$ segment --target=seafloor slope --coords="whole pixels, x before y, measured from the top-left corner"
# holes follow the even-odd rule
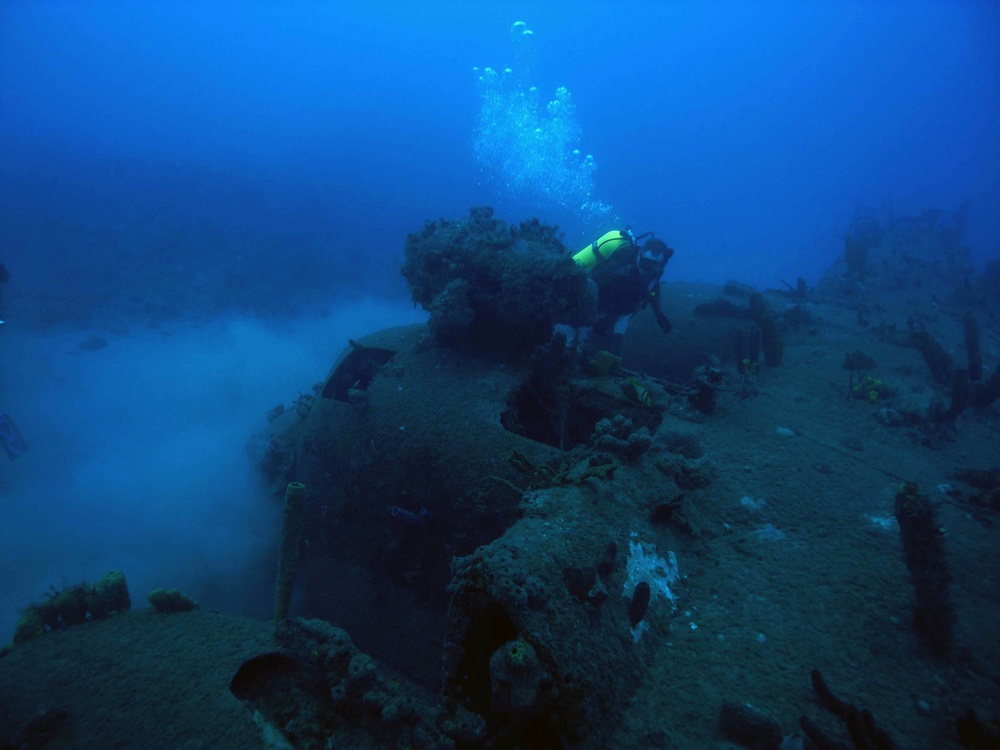
[[[278,418],[260,442],[261,465],[275,485],[303,480],[310,492],[297,614],[333,623],[287,621],[278,629],[214,613],[161,615],[138,612],[67,628],[17,646],[0,661],[0,738],[15,747],[254,747],[255,743],[299,747],[740,747],[774,748],[806,718],[848,747],[847,728],[820,703],[809,677],[818,668],[839,697],[874,712],[877,723],[902,748],[962,748],[955,720],[972,708],[989,720],[1000,715],[1000,533],[997,529],[1000,419],[991,389],[1000,363],[996,294],[965,269],[947,228],[919,216],[878,232],[856,225],[841,261],[816,288],[755,295],[754,289],[668,284],[664,290],[674,331],[664,338],[648,313],[638,315],[624,341],[622,363],[599,357],[581,370],[558,342],[524,357],[472,350],[454,339],[484,330],[473,289],[444,301],[447,347],[423,327],[392,330],[352,343],[309,403]],[[914,496],[929,499],[920,554],[905,551],[897,517]],[[750,719],[763,726],[763,739],[751,740]]]

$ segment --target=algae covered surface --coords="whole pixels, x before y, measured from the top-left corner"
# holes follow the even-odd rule
[[[677,283],[665,285],[665,307],[674,329],[665,337],[646,309],[632,319],[618,359],[606,353],[587,368],[588,353],[560,331],[537,346],[532,336],[507,336],[533,319],[486,320],[474,304],[428,298],[452,322],[447,334],[423,324],[378,332],[348,345],[312,398],[283,414],[256,443],[267,447],[258,463],[268,487],[302,483],[302,541],[289,618],[274,625],[212,612],[133,612],[53,630],[15,647],[0,660],[0,739],[15,747],[224,747],[775,748],[806,722],[847,747],[848,730],[814,688],[817,669],[837,697],[866,710],[900,748],[960,748],[956,719],[973,708],[988,721],[1000,716],[1000,533],[996,524],[998,419],[993,386],[1000,356],[995,300],[963,295],[931,261],[941,248],[911,249],[933,233],[903,223],[895,236],[917,255],[903,256],[871,237],[859,262],[854,244],[818,287],[763,291]],[[911,538],[933,539],[943,554],[930,561],[901,544],[899,497],[920,497],[929,510],[925,528],[907,530]],[[495,291],[505,271],[428,263]],[[731,719],[747,713],[768,726],[765,742]],[[927,614],[947,610],[938,643],[928,643]],[[431,258],[454,245],[435,241],[445,225],[425,228]],[[484,326],[504,334],[496,347],[475,346]],[[930,602],[915,581],[937,575]],[[940,368],[960,373],[942,383]],[[983,372],[970,378],[976,356]]]
[[[241,663],[252,655],[274,648],[273,629],[269,623],[210,612],[192,612],[165,614],[144,610],[120,614],[106,620],[56,630],[39,639],[18,645],[0,661],[0,738],[16,747],[84,748],[265,748],[263,735],[249,711],[230,693],[229,683]]]
[[[924,373],[916,351],[871,343],[869,336],[855,334],[850,316],[832,307],[816,311],[824,320],[786,339],[783,367],[760,373],[760,394],[720,411],[700,433],[708,458],[718,470],[711,492],[701,498],[700,511],[714,522],[715,533],[702,554],[680,561],[685,577],[680,599],[681,615],[670,623],[668,641],[652,656],[649,674],[634,696],[614,747],[731,747],[716,727],[722,702],[748,703],[776,718],[790,733],[803,713],[846,740],[843,728],[819,703],[810,685],[809,671],[820,668],[838,694],[871,711],[901,747],[928,748],[958,747],[952,720],[972,705],[989,717],[1000,711],[1000,654],[994,634],[1000,630],[998,537],[996,526],[985,525],[954,502],[941,505],[939,518],[946,530],[952,596],[958,610],[957,649],[946,663],[929,658],[910,627],[913,595],[893,513],[893,500],[904,477],[928,492],[935,501],[947,501],[962,485],[950,479],[957,467],[994,465],[998,435],[995,419],[969,416],[961,421],[952,441],[932,447],[917,444],[905,428],[883,426],[875,417],[880,405],[847,397],[848,373],[839,367],[844,354],[861,346],[872,352],[882,373],[906,390],[924,388],[899,373]]]

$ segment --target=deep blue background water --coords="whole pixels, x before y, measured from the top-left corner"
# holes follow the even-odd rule
[[[897,212],[956,207],[965,197],[973,200],[969,241],[977,260],[997,255],[1000,147],[999,12],[993,2],[480,3],[338,3],[334,5],[206,3],[7,3],[1,12],[0,67],[3,210],[16,201],[27,183],[44,179],[47,189],[31,197],[26,211],[72,211],[83,193],[102,193],[111,207],[130,197],[136,221],[160,201],[218,218],[310,228],[333,240],[332,247],[299,249],[363,268],[354,283],[380,289],[395,275],[404,237],[428,218],[462,215],[472,204],[491,203],[512,222],[534,215],[564,227],[568,244],[582,245],[608,227],[590,225],[573,209],[540,208],[536,195],[502,196],[472,151],[479,102],[473,66],[501,68],[514,62],[509,25],[523,19],[534,32],[534,83],[546,100],[562,85],[574,96],[582,149],[596,160],[595,195],[636,228],[655,229],[677,247],[674,277],[773,283],[790,274],[814,278],[841,249],[841,235],[856,206],[892,203]],[[4,256],[21,260],[6,212],[0,233]],[[176,181],[178,173],[206,187],[201,193]],[[118,180],[107,184],[108,161],[118,164]]]

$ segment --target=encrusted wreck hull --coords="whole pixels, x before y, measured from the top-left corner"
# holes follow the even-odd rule
[[[669,396],[654,382],[639,400],[634,377],[566,375],[551,393],[539,393],[534,360],[501,363],[488,353],[459,352],[433,345],[423,325],[381,332],[352,344],[331,372],[306,417],[283,436],[294,452],[294,479],[308,486],[308,513],[301,574],[292,614],[323,618],[347,630],[358,645],[392,669],[482,716],[491,736],[533,736],[540,731],[574,744],[599,746],[600,726],[610,727],[643,673],[644,654],[659,637],[656,629],[637,641],[628,616],[631,592],[626,564],[630,541],[664,539],[652,524],[654,506],[678,492],[654,442]],[[673,607],[655,596],[650,616],[668,617]],[[508,663],[508,649],[528,655],[529,666]]]

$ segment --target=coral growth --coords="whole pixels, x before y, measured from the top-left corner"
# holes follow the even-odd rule
[[[408,236],[402,273],[411,287],[413,300],[430,312],[430,328],[440,342],[455,346],[466,344],[481,348],[523,351],[548,340],[556,323],[578,326],[590,325],[596,314],[596,294],[584,270],[574,263],[556,235],[559,229],[530,220],[515,227],[493,217],[492,207],[473,208],[467,220],[428,222],[422,231]]]
[[[164,589],[160,588],[150,592],[147,597],[150,603],[158,612],[165,613],[182,612],[196,610],[199,606],[197,602],[176,589]]]
[[[94,584],[82,583],[59,590],[53,590],[41,603],[33,603],[24,609],[13,638],[15,644],[34,639],[53,629],[82,623],[89,619],[98,620],[129,609],[131,602],[124,575],[117,571],[111,571]]]
[[[277,625],[276,637],[282,651],[262,654],[245,662],[231,681],[230,690],[236,697],[253,705],[261,718],[284,736],[282,746],[307,747],[358,747],[363,746],[425,748],[454,747],[456,742],[475,743],[482,741],[486,728],[483,720],[457,704],[446,707],[428,702],[423,694],[385,673],[376,660],[356,648],[346,632],[320,620],[285,619]],[[367,744],[358,744],[362,736]]]
[[[780,365],[783,354],[783,333],[779,327],[773,314],[761,294],[756,293],[749,296],[749,308],[753,319],[761,333],[761,347],[767,365],[773,367]]]
[[[607,451],[633,459],[637,458],[649,450],[652,443],[652,437],[648,428],[643,426],[636,429],[631,420],[619,414],[611,418],[602,419],[596,424],[592,440],[594,448],[598,450]]]
[[[935,656],[945,656],[951,651],[955,612],[949,595],[950,573],[947,565],[943,534],[935,507],[927,496],[920,493],[913,484],[905,484],[900,489],[895,498],[895,515],[897,519],[906,563],[914,589],[913,625]]]

